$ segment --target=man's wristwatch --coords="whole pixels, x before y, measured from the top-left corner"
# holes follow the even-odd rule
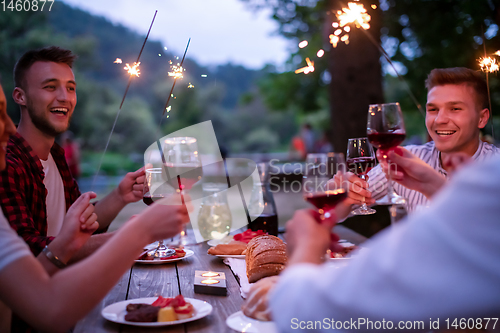
[[[61,261],[58,257],[53,254],[48,247],[46,245],[42,252],[46,256],[49,261],[57,267],[61,269],[66,267],[67,265]]]

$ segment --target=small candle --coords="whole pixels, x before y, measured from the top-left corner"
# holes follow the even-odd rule
[[[219,276],[219,274],[214,272],[205,272],[207,273],[203,273],[202,276],[205,277],[214,277]]]
[[[219,280],[211,279],[205,279],[207,280],[202,280],[201,283],[204,284],[210,285],[219,283],[220,282]]]

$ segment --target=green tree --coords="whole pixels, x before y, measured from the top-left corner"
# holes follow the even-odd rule
[[[401,102],[408,123],[408,135],[425,132],[422,115],[418,111],[417,104],[425,105],[426,94],[424,83],[426,77],[432,68],[464,66],[479,69],[477,59],[484,55],[483,32],[486,38],[486,53],[490,55],[500,48],[500,42],[497,33],[500,16],[500,2],[495,0],[401,0],[361,1],[371,16],[371,28],[367,31],[351,28],[348,46],[342,43],[332,49],[327,40],[336,10],[347,5],[347,1],[327,0],[311,0],[301,1],[287,0],[269,1],[243,0],[251,9],[272,8],[273,18],[280,24],[278,33],[296,42],[308,39],[309,45],[303,49],[296,49],[290,56],[285,73],[271,73],[261,85],[261,91],[268,106],[276,110],[293,109],[302,112],[319,112],[323,96],[328,95],[330,103],[331,126],[333,134],[332,141],[337,151],[343,151],[348,137],[365,135],[367,104],[383,102],[382,87],[385,91],[385,100]],[[406,82],[402,82],[387,74],[390,70],[387,62],[382,60],[385,77],[384,81],[379,59],[380,55],[377,45],[383,46]],[[494,89],[500,85],[495,74],[489,75],[494,114],[499,114],[500,94]],[[315,61],[315,71],[307,75],[294,75],[292,70],[304,66],[306,56]],[[315,58],[315,51],[322,47],[328,52],[322,59]],[[405,88],[407,83],[418,102],[414,102]],[[377,9],[372,9],[371,4],[377,5]],[[325,82],[329,82],[329,87],[325,88]]]
[[[246,0],[251,7],[258,8],[265,6],[272,8],[273,18],[280,23],[279,32],[297,43],[302,40],[308,40],[308,47],[298,48],[291,55],[288,64],[289,71],[306,65],[306,57],[314,61],[315,72],[307,74],[296,74],[291,71],[282,74],[272,73],[261,85],[262,91],[269,106],[275,109],[292,109],[304,113],[314,113],[322,111],[325,99],[329,99],[330,125],[333,134],[331,139],[336,151],[345,151],[348,138],[366,135],[366,112],[369,104],[383,102],[382,75],[379,50],[369,39],[378,43],[380,36],[379,10],[373,10],[370,6],[371,2],[365,0],[358,2],[364,4],[372,18],[370,23],[372,27],[368,32],[371,36],[353,26],[349,34],[349,45],[341,43],[334,49],[329,42],[329,35],[335,31],[331,24],[337,20],[334,13],[342,8],[342,2],[330,0],[312,0],[299,2],[291,0],[270,1],[258,2]],[[319,49],[326,51],[326,55],[320,58],[316,54]]]
[[[426,94],[424,82],[429,72],[434,68],[459,67],[466,67],[479,70],[478,59],[486,54],[490,56],[500,48],[500,39],[497,33],[500,16],[500,2],[491,0],[480,1],[468,0],[420,0],[402,1],[386,0],[383,5],[383,18],[382,39],[394,61],[403,65],[404,77],[420,104],[425,104]],[[490,75],[493,109],[493,115],[500,115],[500,95],[496,88],[499,84],[496,74]],[[405,110],[416,112],[416,106],[405,91],[401,91],[397,95]]]

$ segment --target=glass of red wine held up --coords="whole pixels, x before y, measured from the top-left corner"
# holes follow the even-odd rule
[[[174,193],[174,189],[165,182],[162,175],[162,168],[156,168],[152,167],[152,164],[147,164],[145,171],[145,180],[143,190],[143,202],[148,205],[152,205],[154,201],[161,199],[170,195]],[[175,250],[169,249],[164,245],[163,240],[159,240],[158,246],[154,251],[153,256],[161,258],[167,257],[175,254]]]
[[[369,106],[367,126],[367,136],[371,144],[378,149],[380,149],[384,157],[387,158],[387,152],[391,149],[401,144],[406,139],[406,134],[402,112],[399,103],[387,103],[385,104],[375,104]],[[388,205],[397,204],[404,204],[406,200],[394,192],[392,182],[391,172],[393,169],[389,164],[388,173],[388,185],[387,202],[376,202],[379,204],[384,204]],[[388,164],[391,161],[387,160]]]
[[[163,148],[164,158],[164,170],[166,178],[165,181],[173,187],[180,193],[183,204],[185,204],[183,194],[188,192],[192,187],[202,179],[203,173],[201,162],[199,157],[197,141],[194,137],[173,137],[165,139]],[[188,236],[187,229],[186,226],[181,233],[180,238],[180,243],[185,246],[194,243]]]
[[[348,140],[346,163],[349,170],[365,181],[367,181],[368,177],[367,173],[375,166],[376,161],[373,149],[367,138],[363,137],[364,138],[353,138]],[[351,214],[356,215],[368,215],[376,213],[374,209],[367,207],[364,196],[362,206],[351,211]]]
[[[343,181],[327,183],[336,173],[340,179],[345,179],[344,175],[346,168],[344,156],[342,153],[329,153],[327,154],[307,154],[306,163],[302,182],[304,199],[316,207],[320,215],[320,219],[330,218],[329,211],[335,208],[338,203],[347,198],[347,183]]]

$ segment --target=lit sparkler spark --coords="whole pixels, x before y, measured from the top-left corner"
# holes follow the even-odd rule
[[[358,28],[362,28],[366,30],[370,28],[369,21],[371,20],[371,16],[367,12],[363,4],[353,3],[355,2],[348,2],[348,8],[342,8],[342,10],[337,11],[336,15],[339,22],[333,22],[331,26],[336,29],[333,34],[330,35],[330,42],[334,48],[338,45],[339,41],[341,41],[348,45],[349,42],[349,36],[348,34],[352,28],[348,25],[352,23]],[[374,9],[375,9],[372,4],[372,8]],[[344,35],[341,34],[345,31]]]
[[[124,68],[126,70],[127,70],[130,75],[134,75],[138,77],[139,77],[140,73],[140,69],[139,68],[140,62],[134,62],[133,66],[131,67],[127,62],[126,65]]]
[[[306,40],[301,41],[298,45],[300,47],[298,48],[303,48],[307,46],[308,45],[308,41]]]
[[[330,42],[334,48],[338,45],[339,39],[339,37],[335,35],[331,34],[329,35],[330,39]]]
[[[295,71],[296,74],[301,73],[307,74],[314,71],[314,62],[313,62],[308,58],[304,59],[306,60],[307,66],[300,68],[296,70]]]
[[[114,63],[119,64],[123,63],[122,62],[122,59],[118,58],[117,57],[115,61],[114,62]]]
[[[181,66],[177,65],[173,65],[172,67],[171,65],[171,71],[169,72],[168,73],[169,76],[173,76],[175,78],[179,78],[179,79],[183,78],[183,71],[185,71],[185,69]]]
[[[499,70],[499,66],[496,62],[496,60],[490,57],[483,57],[485,58],[481,58],[478,60],[482,71],[487,73],[491,73],[495,72]]]
[[[348,24],[354,23],[358,29],[360,27],[366,30],[370,28],[369,21],[371,20],[371,16],[367,12],[363,5],[352,2],[348,2],[348,8],[342,8],[342,11],[337,11],[337,18],[339,19],[340,27],[342,27]]]
[[[200,76],[206,78],[207,76],[207,74],[203,74]]]
[[[193,86],[190,82],[188,85],[188,88],[194,88],[194,84]]]
[[[499,56],[500,56],[500,50],[499,50],[495,52],[494,55]]]
[[[322,49],[320,49],[319,51],[318,49],[317,56],[317,57],[321,58],[325,53],[326,52]]]

